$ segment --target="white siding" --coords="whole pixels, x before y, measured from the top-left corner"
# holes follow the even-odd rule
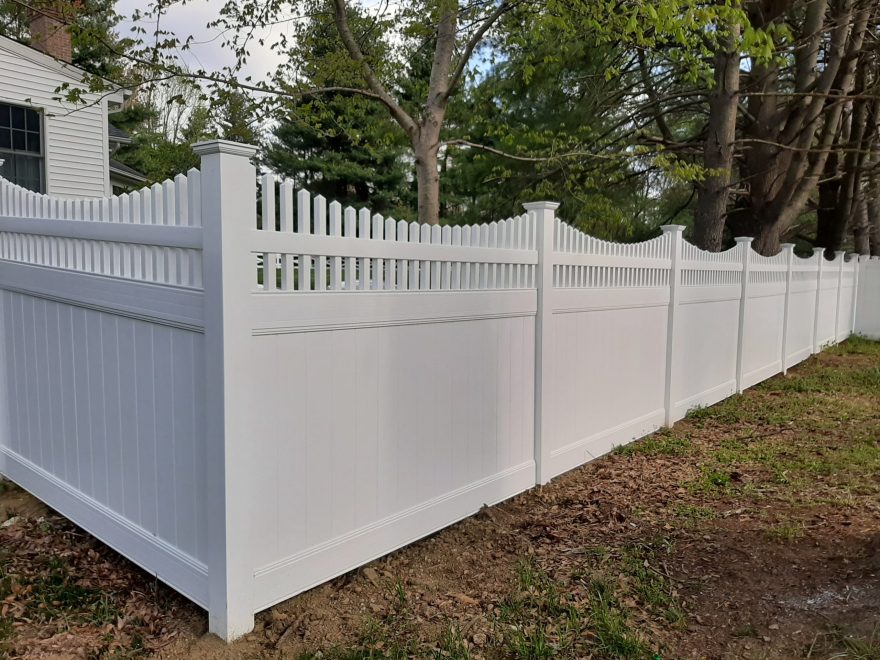
[[[48,65],[42,62],[46,57],[40,53],[0,37],[0,101],[33,107],[43,113],[44,119],[47,193],[65,197],[85,197],[104,196],[110,193],[106,114],[106,100],[99,100],[97,95],[86,95],[87,103],[74,105],[52,98],[60,95],[54,91],[65,82],[74,83],[74,68],[69,75],[60,70],[58,64]]]

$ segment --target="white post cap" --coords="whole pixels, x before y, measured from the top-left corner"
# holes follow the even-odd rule
[[[257,153],[258,147],[253,145],[240,143],[227,140],[216,139],[196,143],[192,146],[193,152],[200,156],[215,154],[225,154],[241,156],[250,158]]]
[[[539,211],[544,210],[555,211],[560,205],[560,203],[551,201],[537,201],[533,202],[527,202],[522,204],[526,211]]]

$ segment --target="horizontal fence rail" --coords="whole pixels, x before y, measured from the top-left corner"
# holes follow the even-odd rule
[[[102,199],[60,199],[28,191],[0,178],[0,259],[10,261],[146,282],[199,289],[202,285],[201,244],[200,172],[194,169],[187,174],[140,191]]]
[[[229,640],[251,630],[257,612],[562,473],[785,370],[854,332],[880,338],[880,259],[845,255],[798,257],[790,244],[772,257],[759,256],[745,237],[723,253],[705,252],[683,239],[683,226],[666,226],[659,237],[631,245],[599,240],[560,220],[554,202],[529,202],[521,215],[482,225],[433,226],[401,221],[295,189],[293,182],[255,174],[252,146],[213,140],[196,146],[202,168],[142,190],[106,199],[66,200],[29,192],[0,178],[0,471],[209,611],[209,628]]]

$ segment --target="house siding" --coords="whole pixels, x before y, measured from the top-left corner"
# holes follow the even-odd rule
[[[74,69],[69,73],[58,70],[58,65],[48,66],[39,61],[44,55],[34,52],[32,57],[23,57],[21,53],[22,46],[14,44],[10,47],[4,40],[0,40],[0,102],[29,106],[43,113],[46,192],[62,197],[88,197],[109,195],[111,191],[109,176],[107,133],[107,101],[96,95],[85,95],[86,104],[73,104],[52,98],[59,95],[55,90],[65,82],[74,83],[78,79]]]

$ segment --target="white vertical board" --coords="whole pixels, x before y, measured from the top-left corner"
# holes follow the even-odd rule
[[[200,393],[203,346],[200,333],[0,289],[2,351],[5,356],[6,426],[9,430],[0,443],[5,462],[4,472],[55,508],[195,600],[205,604],[206,568],[204,438],[204,410]]]

